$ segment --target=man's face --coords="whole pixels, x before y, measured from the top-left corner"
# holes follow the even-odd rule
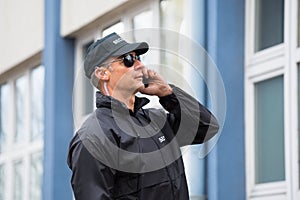
[[[131,93],[135,93],[144,88],[143,79],[143,70],[145,70],[145,68],[142,62],[138,60],[134,60],[133,66],[129,67],[125,66],[123,60],[119,60],[121,61],[113,62],[111,65],[111,74],[109,82],[110,86],[112,87],[114,91],[122,91]],[[135,57],[135,52],[128,53],[134,56],[132,57]]]

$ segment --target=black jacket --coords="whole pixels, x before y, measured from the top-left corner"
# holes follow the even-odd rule
[[[123,103],[97,92],[96,102],[97,108],[95,112],[91,114],[78,131],[70,143],[68,159],[68,164],[73,173],[71,181],[76,200],[103,200],[107,199],[124,200],[138,199],[145,200],[185,200],[189,199],[184,167],[179,147],[190,144],[199,144],[205,142],[216,134],[219,128],[215,117],[203,106],[192,97],[179,88],[173,86],[173,94],[160,98],[160,103],[168,112],[158,109],[143,109],[142,107],[150,101],[145,98],[136,97],[134,111],[129,111]]]

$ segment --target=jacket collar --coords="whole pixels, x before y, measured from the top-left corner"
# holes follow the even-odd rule
[[[100,91],[97,91],[96,94],[96,106],[97,108],[104,107],[111,108],[112,106],[112,105],[119,109],[120,108],[128,110],[127,106],[122,102],[110,96],[103,95]],[[150,100],[144,97],[139,97],[135,96],[135,100],[134,111],[135,113],[137,111],[150,102]]]

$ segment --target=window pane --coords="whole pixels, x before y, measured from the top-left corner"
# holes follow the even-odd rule
[[[255,3],[255,52],[262,50],[275,45],[279,44],[283,42],[284,24],[284,0],[256,0]]]
[[[82,90],[83,96],[82,95],[83,101],[83,114],[86,115],[92,112],[93,112],[94,106],[94,100],[93,102],[94,96],[94,88],[90,82],[90,80],[83,74],[80,75],[83,76],[83,92]],[[83,52],[82,54],[84,59],[87,53],[87,51],[88,47],[94,42],[91,42],[83,46]]]
[[[23,76],[16,80],[16,104],[16,131],[14,139],[14,142],[19,142],[24,141],[25,131],[25,114],[24,109],[26,105],[25,106],[26,92],[27,92],[26,88],[26,84],[27,84],[25,76]]]
[[[161,0],[160,5],[160,16],[161,14],[160,20],[161,26],[164,28],[173,30],[180,31],[181,23],[182,25],[183,18],[186,13],[184,13],[184,7],[186,3],[189,3],[187,1],[177,0]]]
[[[103,31],[102,35],[103,37],[110,34],[110,33],[115,32],[119,34],[124,32],[124,24],[122,22],[118,22],[120,23],[117,23],[109,27],[104,30]]]
[[[32,93],[31,100],[31,140],[38,140],[43,138],[44,126],[44,115],[43,106],[44,78],[44,67],[40,66],[40,67],[34,69],[31,74],[31,95]]]
[[[191,35],[189,23],[188,21],[192,18],[188,15],[190,15],[190,9],[191,5],[191,1],[173,0],[160,0],[160,24],[162,28],[175,31],[179,33],[183,33],[185,35]],[[175,67],[176,65],[176,70],[183,71],[180,56],[174,54],[167,51],[160,51],[160,63],[166,66]],[[160,37],[160,41],[161,49],[176,49],[180,48],[180,42],[179,38],[173,37],[175,38],[169,38],[163,33]],[[160,68],[160,71],[163,76],[167,76],[169,80],[176,81],[180,81],[176,77],[170,74],[166,68]],[[199,19],[200,21],[203,19]]]
[[[300,188],[300,62],[298,65],[298,168],[299,170],[298,169],[299,181],[299,190]]]
[[[7,119],[8,113],[8,103],[9,91],[9,87],[6,83],[5,85],[0,86],[0,153],[3,152],[4,148],[5,148],[5,144],[8,131],[8,117]]]
[[[298,0],[298,48],[300,45],[300,0]]]
[[[23,162],[21,161],[14,163],[14,180],[13,199],[16,200],[22,200],[23,194],[23,174],[24,176],[23,168],[24,170]]]
[[[279,76],[271,79],[260,82],[255,85],[255,106],[256,104],[255,111],[256,114],[255,119],[255,175],[256,183],[263,183],[275,181],[281,181],[285,179],[284,150],[284,114],[283,81],[283,76]]]
[[[133,25],[134,29],[138,29],[149,28],[153,27],[153,12],[151,11],[145,11],[137,15],[133,18]],[[146,34],[141,35],[140,32],[134,32],[134,36],[133,34],[134,40],[135,42],[146,41],[150,43],[154,36],[152,35],[150,31],[149,34],[145,35]],[[153,60],[153,54],[151,57],[151,52],[150,50],[147,54],[143,54],[141,57],[142,62],[143,62],[147,67],[148,63],[152,63],[156,61]]]
[[[30,200],[40,200],[42,196],[41,194],[42,188],[42,177],[43,165],[42,167],[43,160],[43,156],[42,152],[38,152],[40,153],[33,154],[31,159],[30,180]]]
[[[5,171],[4,165],[0,165],[0,200],[6,200],[4,199],[5,195],[5,174],[4,169]]]
[[[133,20],[133,25],[134,27],[132,28],[136,29],[149,28],[153,27],[153,16],[152,11],[147,11],[143,12],[135,16]]]

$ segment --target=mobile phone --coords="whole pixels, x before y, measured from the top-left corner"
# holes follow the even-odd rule
[[[143,77],[143,83],[146,89],[148,87],[149,81],[147,78]]]

